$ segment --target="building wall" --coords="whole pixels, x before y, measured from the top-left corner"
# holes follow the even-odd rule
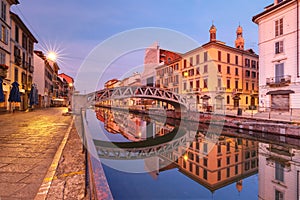
[[[297,8],[296,4],[297,0],[295,0],[281,6],[273,11],[268,12],[253,21],[258,24],[259,30],[259,48],[260,56],[259,87],[260,105],[262,106],[271,107],[272,104],[271,99],[271,95],[267,95],[267,92],[279,90],[293,90],[296,94],[290,94],[290,108],[300,108],[299,96],[300,90],[300,77],[296,76],[300,74],[297,70],[297,29],[299,29],[299,25],[297,25]],[[292,77],[289,84],[271,86],[267,84],[267,79],[270,78],[275,77],[275,65],[275,64],[284,63],[284,75]],[[283,34],[275,37],[275,21],[283,18]],[[281,53],[275,54],[275,43],[279,41],[283,41],[283,52]],[[268,9],[272,9],[271,5]],[[276,0],[274,5],[277,4]]]

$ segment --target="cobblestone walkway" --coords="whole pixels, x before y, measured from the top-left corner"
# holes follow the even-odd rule
[[[64,116],[61,114],[67,110],[64,108],[49,108],[51,109],[36,110],[29,112],[19,112],[0,115],[0,200],[11,199],[33,199],[37,193],[40,186],[58,148],[68,128],[71,121],[72,116]]]

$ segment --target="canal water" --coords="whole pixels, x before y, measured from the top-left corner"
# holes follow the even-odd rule
[[[150,116],[99,108],[94,111],[88,110],[87,117],[98,157],[102,163],[105,174],[114,199],[213,199],[218,200],[231,199],[252,200],[254,199],[277,200],[285,199],[290,200],[299,199],[300,142],[296,139],[262,133],[249,132],[242,130],[229,129],[225,127],[206,124],[200,124],[189,122],[182,122],[157,116]]]

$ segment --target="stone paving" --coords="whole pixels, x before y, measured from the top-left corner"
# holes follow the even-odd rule
[[[62,113],[66,112],[66,108],[48,108],[50,109],[35,110],[28,112],[18,112],[0,115],[0,200],[11,199],[34,199],[56,152],[70,124],[72,117],[70,116],[63,116]]]

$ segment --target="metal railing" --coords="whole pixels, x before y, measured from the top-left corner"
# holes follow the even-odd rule
[[[266,85],[271,86],[283,85],[287,85],[291,83],[291,75],[285,75],[281,76],[277,76],[275,77],[266,78]]]

